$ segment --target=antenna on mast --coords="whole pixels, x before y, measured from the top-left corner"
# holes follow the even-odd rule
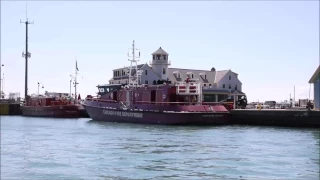
[[[26,58],[25,59],[25,103],[27,98],[28,92],[28,58],[31,58],[31,54],[28,50],[28,25],[30,24],[34,24],[34,22],[30,22],[28,21],[27,12],[27,3],[26,5],[26,21],[24,22],[23,23],[20,19],[20,24],[22,23],[26,25],[26,37],[25,52],[22,52],[22,57]]]
[[[135,49],[135,42],[133,39],[132,50],[132,54],[131,56],[128,52],[128,57],[129,57],[128,61],[130,61],[130,66],[128,71],[129,75],[129,79],[128,86],[131,87],[137,87],[141,82],[139,84],[139,77],[141,76],[142,72],[142,70],[138,70],[137,65],[138,60],[139,62],[140,56],[140,50],[139,52],[139,56],[136,55],[135,51],[140,49]],[[132,59],[129,58],[131,57]],[[133,64],[134,62],[134,66]]]

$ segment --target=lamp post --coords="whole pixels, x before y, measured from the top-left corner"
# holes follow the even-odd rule
[[[71,94],[72,82],[72,77],[70,80],[70,91],[69,89],[70,93],[69,95],[71,98]]]
[[[44,87],[43,83],[39,82],[38,83],[38,94],[39,96],[39,91],[40,83],[42,86],[42,90]]]
[[[2,84],[1,72],[1,68],[5,65],[3,64],[1,64],[1,57],[0,60],[0,99],[2,99],[2,93],[3,93],[1,84]]]

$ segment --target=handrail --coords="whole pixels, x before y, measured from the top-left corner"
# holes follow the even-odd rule
[[[227,104],[229,103],[213,102],[199,102],[201,103],[197,102],[160,102],[144,101],[135,101],[135,103],[140,104],[144,103],[149,104],[203,104],[201,105],[210,104]],[[109,100],[102,99],[90,98],[86,98],[86,100],[99,101],[104,102],[108,102],[121,103],[122,101],[117,102],[119,101]]]

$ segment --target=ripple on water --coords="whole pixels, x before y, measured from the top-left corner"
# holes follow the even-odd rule
[[[82,179],[193,179],[309,179],[319,179],[319,146],[320,130],[310,129],[299,129],[235,126],[203,127],[171,126],[159,126],[113,123],[107,123],[93,122],[86,119],[67,119],[63,120],[17,117],[1,117],[1,179]]]

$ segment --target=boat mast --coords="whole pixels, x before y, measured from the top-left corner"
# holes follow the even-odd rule
[[[139,49],[135,49],[135,42],[133,39],[132,50],[132,55],[130,56],[129,52],[128,55],[128,61],[130,61],[130,66],[128,71],[129,75],[129,79],[128,86],[131,87],[137,87],[139,84],[138,79],[139,81],[139,76],[141,76],[142,72],[142,70],[138,70],[137,65],[138,60],[139,62],[140,56],[140,50],[138,56],[136,56],[135,51]],[[134,74],[133,71],[133,70],[135,70]],[[133,68],[133,64],[134,62],[134,66]],[[129,58],[132,57],[132,59]],[[133,74],[135,75],[132,75]]]
[[[26,20],[27,21],[23,22],[20,20],[20,23],[23,23],[26,25],[26,39],[25,52],[26,53],[22,52],[22,57],[25,57],[25,100],[26,102],[28,91],[28,58],[31,58],[31,54],[32,53],[28,52],[28,25],[30,24],[34,24],[33,22],[29,22],[28,20],[27,13],[27,4],[26,6]]]

